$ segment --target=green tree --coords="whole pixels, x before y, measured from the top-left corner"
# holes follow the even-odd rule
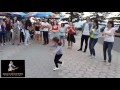
[[[56,14],[61,14],[61,12],[52,12]]]
[[[80,18],[82,18],[82,16],[84,15],[83,12],[67,12],[66,14],[70,14],[70,17],[69,17],[71,22],[76,22],[76,21],[79,21]],[[74,19],[75,19],[75,20]],[[73,20],[74,20],[74,21]]]
[[[102,21],[106,19],[106,17],[111,13],[109,12],[91,12],[92,15],[89,17],[92,17],[92,19],[99,19],[97,20]],[[100,16],[100,14],[101,14],[101,15]]]

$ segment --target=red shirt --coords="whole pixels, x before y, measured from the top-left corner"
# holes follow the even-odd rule
[[[9,22],[5,21],[6,26],[6,30],[9,31],[11,30],[11,23],[12,22],[8,21]]]
[[[73,32],[70,28],[70,26],[67,28],[71,30],[67,32],[69,33],[67,34],[74,34],[76,32]],[[75,29],[73,25],[72,29],[75,31]]]
[[[58,29],[58,25],[56,28],[53,26],[52,25],[52,30],[57,31]]]

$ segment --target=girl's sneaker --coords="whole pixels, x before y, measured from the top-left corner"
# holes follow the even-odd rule
[[[29,41],[28,45],[32,44],[30,43]]]
[[[3,44],[0,45],[3,46]]]
[[[28,44],[24,44],[27,46],[28,46]]]
[[[92,54],[91,59],[96,59],[96,56],[93,56]]]
[[[59,69],[59,68],[56,67],[52,70],[55,71]]]
[[[109,66],[112,64],[108,62],[106,65]]]
[[[96,59],[96,56],[90,54],[90,56],[89,54],[90,59]]]

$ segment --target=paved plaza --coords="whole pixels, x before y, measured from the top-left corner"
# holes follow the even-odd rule
[[[100,37],[99,41],[96,45],[95,50],[96,48],[96,59],[91,59],[91,57],[89,55],[89,50],[88,48],[86,53],[84,53],[76,50],[78,50],[80,46],[80,39],[81,35],[80,33],[77,37],[76,35],[76,42],[72,50],[67,49],[67,43],[66,41],[66,46],[63,48],[64,54],[61,60],[64,61],[64,65],[59,68],[61,69],[57,71],[53,71],[54,66],[54,60],[53,62],[54,56],[50,54],[53,52],[51,51],[49,46],[43,46],[41,42],[41,44],[36,44],[33,40],[29,46],[20,45],[20,46],[13,45],[9,45],[2,47],[0,47],[0,59],[5,59],[25,60],[25,64],[26,78],[120,78],[120,38],[115,38],[115,42],[113,52],[112,50],[113,58],[111,66],[105,66],[107,65],[103,62],[103,47],[102,45],[103,41],[103,37]],[[0,65],[0,70],[1,70],[1,66]],[[0,72],[1,75],[1,71]]]

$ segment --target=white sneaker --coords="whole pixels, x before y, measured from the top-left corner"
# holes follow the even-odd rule
[[[91,59],[95,59],[96,57],[92,55],[91,54]]]
[[[112,64],[108,62],[106,65],[109,66]]]
[[[96,59],[96,56],[92,56],[93,59]]]
[[[29,41],[28,45],[32,44],[30,43]]]
[[[3,46],[3,44],[0,45]]]
[[[55,71],[59,69],[59,68],[56,67],[52,70]]]
[[[92,55],[90,59],[97,59],[95,58],[97,57]]]
[[[24,44],[27,46],[28,46],[28,44]]]

